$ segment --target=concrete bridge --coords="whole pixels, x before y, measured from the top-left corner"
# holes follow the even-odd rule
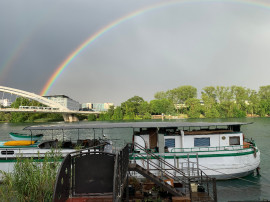
[[[100,114],[100,112],[86,111],[79,111],[71,110],[53,101],[41,96],[34,93],[29,92],[4,86],[0,86],[0,92],[11,94],[37,101],[38,102],[48,107],[30,106],[21,106],[18,108],[0,108],[0,112],[17,112],[38,113],[58,113],[62,114],[65,121],[67,122],[71,122],[78,121],[78,119],[75,114]]]

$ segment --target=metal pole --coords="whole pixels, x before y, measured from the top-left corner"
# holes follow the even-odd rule
[[[217,195],[216,182],[216,178],[213,178],[213,191],[214,197],[214,201],[217,202]]]
[[[199,166],[198,153],[196,153],[196,156],[197,160],[196,158],[197,162],[197,175],[199,181]]]
[[[190,179],[190,165],[189,154],[187,154],[188,162],[188,175]]]
[[[176,167],[176,155],[174,153],[174,167]],[[174,176],[176,176],[176,170],[174,170]]]
[[[147,169],[149,172],[149,155],[147,150],[146,154],[147,152]]]
[[[126,182],[127,180],[126,185],[126,201],[129,202],[129,176],[127,173],[127,175]]]
[[[93,129],[94,133],[94,145],[95,147],[95,129]],[[96,148],[94,147],[94,151],[96,151]]]

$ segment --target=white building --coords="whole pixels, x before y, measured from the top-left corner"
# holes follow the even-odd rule
[[[83,103],[81,106],[82,109],[86,109],[88,110],[90,109],[94,111],[108,111],[108,110],[111,106],[115,106],[114,105],[113,103]]]
[[[13,102],[11,102],[7,99],[1,99],[0,101],[0,105],[2,105],[4,107],[10,107],[12,103]]]
[[[53,101],[60,104],[65,107],[71,110],[76,110],[77,112],[80,108],[80,106],[79,102],[76,101],[72,99],[67,96],[63,95],[54,95],[50,96],[42,96]]]

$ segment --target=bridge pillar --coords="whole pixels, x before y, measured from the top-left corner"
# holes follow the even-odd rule
[[[63,114],[64,121],[67,122],[78,122],[79,121],[78,117],[74,114]]]

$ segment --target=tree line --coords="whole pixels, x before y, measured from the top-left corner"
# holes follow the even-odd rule
[[[207,86],[202,89],[198,98],[197,88],[189,85],[186,85],[165,91],[159,91],[154,94],[154,99],[148,102],[139,96],[135,96],[125,101],[119,106],[111,106],[109,110],[101,114],[97,118],[94,114],[87,117],[82,115],[78,119],[88,119],[89,121],[98,120],[102,121],[107,120],[130,120],[151,119],[152,115],[171,115],[175,116],[184,115],[189,118],[227,118],[253,116],[257,116],[264,117],[270,115],[270,85],[259,87],[258,91],[239,86],[232,86],[228,87],[222,86]],[[27,113],[19,113],[14,112],[10,113],[0,113],[0,121],[13,122],[32,122],[36,120],[51,121],[62,121],[63,119],[61,114]],[[21,97],[19,97],[12,103],[11,107],[15,108],[19,108],[19,106],[42,106],[38,102],[29,100]]]
[[[154,94],[154,99],[149,102],[145,101],[142,97],[135,96],[120,104],[120,106],[112,107],[105,113],[101,114],[97,120],[127,120],[150,119],[152,115],[159,115],[163,114],[176,116],[182,114],[187,115],[188,118],[237,118],[249,116],[257,116],[264,117],[270,115],[270,85],[266,86],[261,86],[258,91],[239,86],[232,86],[228,87],[224,86],[208,86],[203,88],[200,95],[200,100],[198,97],[197,88],[189,85],[185,85],[166,91],[159,91]],[[87,118],[90,120],[95,120],[95,116],[91,115]]]

